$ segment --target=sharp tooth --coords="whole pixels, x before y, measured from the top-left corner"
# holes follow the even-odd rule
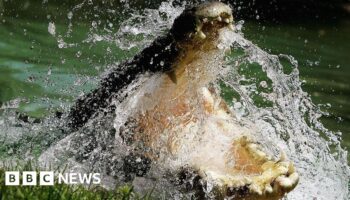
[[[252,180],[250,178],[246,177],[244,177],[244,182],[247,184],[251,184]]]
[[[295,168],[292,162],[289,166],[288,173],[291,174],[295,172]]]
[[[279,161],[279,162],[287,160],[286,159],[286,155],[284,151],[282,149],[281,154]]]
[[[233,21],[233,17],[232,14],[229,18],[230,23],[234,22]]]
[[[271,185],[270,184],[266,184],[265,189],[266,192],[268,193],[272,193],[273,191],[273,189]]]
[[[230,20],[227,18],[225,18],[224,21],[225,22],[228,24],[229,22],[230,24]]]
[[[206,37],[206,36],[201,30],[200,32],[199,30],[198,35],[201,39],[205,39]]]
[[[219,15],[217,18],[217,21],[221,22],[222,20],[222,19]]]
[[[258,145],[254,143],[250,143],[249,145],[248,143],[248,147],[252,150],[256,150],[258,147]]]
[[[203,18],[203,22],[206,23],[204,22],[208,22],[208,18]]]
[[[289,176],[290,177],[281,176],[276,179],[276,182],[278,182],[280,186],[286,189],[293,189],[295,187],[299,180],[299,175],[296,173],[294,173]]]
[[[203,26],[203,24],[201,22],[200,24],[196,26],[196,30],[197,32],[201,31],[201,30]]]
[[[299,174],[295,172],[293,173],[289,176],[290,181],[291,179],[293,183],[293,186],[296,186],[297,182],[298,184],[299,178]]]
[[[229,29],[233,31],[234,31],[235,28],[234,28],[233,24],[230,23],[228,26]]]
[[[262,195],[262,193],[261,189],[258,185],[254,184],[251,184],[249,187],[249,189],[253,192],[257,193],[258,195]]]

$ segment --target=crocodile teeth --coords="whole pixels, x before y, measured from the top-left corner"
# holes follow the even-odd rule
[[[286,159],[286,155],[284,151],[282,150],[281,149],[281,153],[280,157],[279,162],[287,160]]]
[[[258,147],[258,145],[254,143],[250,143],[249,145],[248,143],[248,148],[250,148],[252,150],[256,150]]]
[[[268,193],[272,193],[273,191],[273,190],[272,186],[268,183],[269,184],[266,184],[265,188],[265,192]]]
[[[206,36],[202,31],[198,31],[197,33],[198,35],[201,39],[205,39],[206,37]]]
[[[230,16],[229,19],[230,23],[234,22],[233,21],[233,16]]]
[[[222,19],[219,15],[217,18],[217,21],[221,22],[222,20]]]
[[[258,194],[258,195],[262,195],[262,193],[263,193],[261,189],[258,185],[254,184],[253,184],[251,185],[250,186],[250,190]]]
[[[233,24],[229,24],[228,27],[230,30],[234,31],[235,28],[234,28]]]
[[[292,163],[289,165],[288,172],[290,174],[291,174],[295,172],[296,171],[294,165]]]
[[[201,30],[203,26],[204,25],[201,24],[197,25],[196,30],[197,32],[201,31]]]
[[[295,173],[292,173],[289,177],[283,176],[278,177],[276,180],[277,183],[282,187],[286,189],[293,189],[295,187],[299,180],[299,176],[298,173],[294,172]]]
[[[228,24],[230,23],[230,20],[227,18],[225,18],[224,21],[225,22]]]

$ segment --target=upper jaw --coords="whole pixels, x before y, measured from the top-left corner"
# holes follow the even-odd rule
[[[206,37],[206,33],[203,32],[203,27],[210,25],[216,24],[218,28],[224,27],[226,26],[232,30],[234,30],[233,21],[232,9],[227,5],[223,3],[219,2],[208,2],[210,3],[205,3],[200,5],[196,7],[195,14],[194,12],[196,19],[196,35],[203,39],[207,38]]]
[[[177,41],[185,40],[190,38],[193,39],[192,35],[201,39],[205,39],[209,35],[214,35],[220,29],[227,27],[234,31],[232,9],[227,5],[220,2],[210,2],[194,6],[195,7],[185,9],[181,15],[176,18],[171,29],[170,28],[170,33],[174,38]]]
[[[219,2],[209,2],[200,5],[196,7],[195,15],[198,17],[203,18],[214,18],[218,17],[222,15],[231,16],[232,18],[232,9],[227,5],[223,3]]]

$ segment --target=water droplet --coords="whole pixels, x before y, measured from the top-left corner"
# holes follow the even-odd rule
[[[266,88],[268,87],[267,82],[265,81],[261,81],[260,84],[261,87]]]
[[[54,23],[52,22],[50,22],[48,26],[48,31],[51,35],[55,36],[56,34],[56,28]]]
[[[47,74],[49,77],[52,73],[52,71],[51,66],[48,70]]]
[[[60,49],[65,47],[66,46],[62,43],[59,43],[58,46]]]
[[[76,54],[76,57],[79,58],[82,54],[81,50],[80,52],[79,50]]]
[[[97,27],[97,22],[96,21],[92,21],[92,27],[96,29]]]
[[[111,48],[109,47],[107,47],[107,53],[112,53]]]
[[[67,14],[67,17],[70,21],[73,17],[73,13],[71,11]]]
[[[241,108],[242,106],[241,102],[235,102],[234,104],[234,108],[237,109]]]

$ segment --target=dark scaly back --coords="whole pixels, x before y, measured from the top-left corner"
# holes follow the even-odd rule
[[[154,42],[131,60],[120,65],[108,74],[107,77],[102,80],[98,88],[88,94],[77,100],[75,104],[71,109],[68,116],[68,127],[75,130],[81,127],[96,113],[100,110],[107,108],[110,104],[113,97],[121,90],[138,78],[139,75],[147,72],[154,73],[171,71],[172,67],[180,53],[180,50],[178,44],[180,41],[185,40],[189,33],[195,32],[195,23],[194,8],[188,8],[177,18],[176,18],[172,27],[168,34],[165,36],[157,38]]]

